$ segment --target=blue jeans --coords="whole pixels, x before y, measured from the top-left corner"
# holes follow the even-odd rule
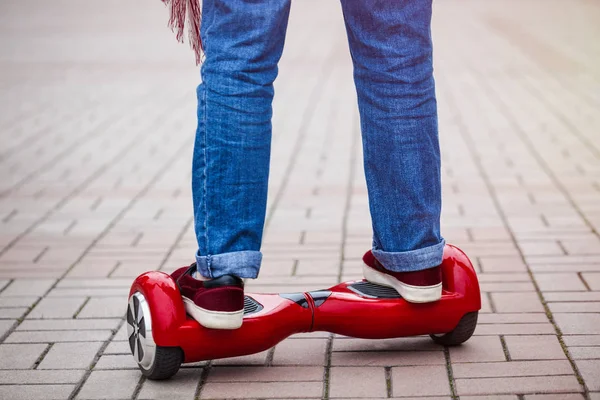
[[[201,68],[202,82],[198,88],[198,124],[194,150],[192,184],[196,234],[199,247],[196,257],[200,273],[208,278],[231,274],[244,278],[257,278],[262,258],[260,248],[265,218],[270,154],[273,83],[278,73],[278,63],[283,49],[291,0],[204,0],[201,32],[206,58]],[[361,125],[365,169],[373,231],[373,254],[387,269],[398,272],[422,270],[441,264],[444,242],[440,234],[441,191],[437,112],[432,62],[431,21],[431,0],[341,0],[353,63]]]

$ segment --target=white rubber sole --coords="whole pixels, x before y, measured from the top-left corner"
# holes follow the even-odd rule
[[[198,306],[190,299],[182,296],[186,312],[194,319],[200,323],[204,327],[214,329],[232,330],[240,328],[243,322],[243,316],[244,312],[243,310],[231,312],[220,312],[207,310]]]
[[[367,265],[363,265],[363,273],[366,280],[373,283],[393,288],[407,301],[414,303],[425,303],[437,301],[441,299],[442,291],[442,284],[440,283],[436,285],[428,286],[415,286],[403,283],[393,277],[378,271],[372,268]]]

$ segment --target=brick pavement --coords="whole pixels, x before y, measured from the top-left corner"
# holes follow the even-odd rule
[[[194,251],[189,184],[197,76],[191,51],[176,44],[165,25],[166,13],[158,1],[99,2],[7,0],[0,7],[0,399],[14,399],[306,398],[387,398],[533,400],[600,400],[600,113],[599,45],[600,5],[589,1],[523,1],[438,0],[435,5],[434,29],[444,181],[444,233],[448,241],[463,247],[475,262],[481,280],[483,307],[475,337],[459,348],[444,349],[423,338],[370,341],[317,333],[290,338],[265,353],[186,366],[168,383],[143,380],[128,352],[122,315],[129,285],[136,274],[153,269],[169,270],[189,262]],[[342,279],[360,278],[359,256],[369,245],[370,230],[351,68],[338,2],[303,0],[294,4],[275,100],[272,173],[261,278],[247,285],[253,290],[292,291],[331,285]]]

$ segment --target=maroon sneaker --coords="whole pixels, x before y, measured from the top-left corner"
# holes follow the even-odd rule
[[[373,255],[370,249],[363,257],[364,264],[363,269],[364,276],[367,281],[377,284],[394,288],[405,300],[414,303],[424,303],[436,301],[441,298],[442,288],[442,281],[441,266],[434,267],[419,271],[403,272],[395,272],[387,270]]]
[[[196,263],[190,266],[177,269],[171,276],[178,286],[184,302],[186,312],[203,326],[207,328],[218,329],[237,329],[242,325],[244,309],[244,296],[243,281],[238,277],[231,275],[225,275],[218,278],[202,281],[191,277],[196,270]]]

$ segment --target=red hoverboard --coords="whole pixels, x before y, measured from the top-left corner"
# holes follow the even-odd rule
[[[481,306],[479,286],[476,274],[467,256],[458,248],[449,245],[445,247],[442,267],[443,279],[442,300],[433,303],[417,304],[407,302],[392,288],[370,283],[364,280],[344,282],[325,290],[286,294],[246,294],[245,299],[244,320],[241,328],[234,330],[217,330],[205,328],[186,314],[179,290],[170,276],[161,272],[148,272],[139,276],[131,287],[127,313],[128,334],[131,351],[143,374],[150,379],[165,379],[174,375],[182,363],[246,355],[267,350],[292,334],[317,331],[324,331],[352,337],[373,339],[402,337],[429,334],[435,342],[444,345],[457,345],[469,339],[475,330],[478,312]]]

